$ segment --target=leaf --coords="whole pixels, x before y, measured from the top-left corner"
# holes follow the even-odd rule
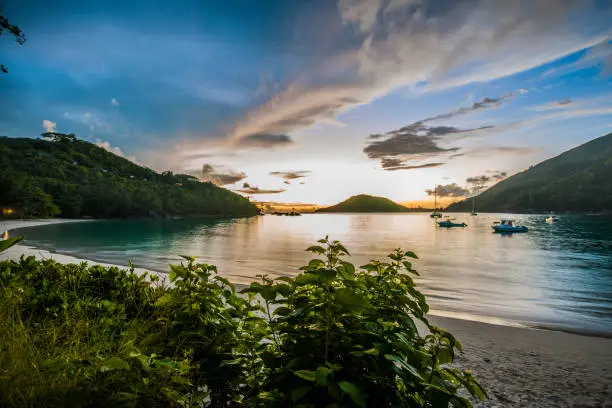
[[[305,274],[298,275],[295,279],[295,283],[299,285],[306,285],[315,283],[319,282],[317,276],[311,273],[303,273]]]
[[[325,254],[326,251],[323,247],[315,245],[316,246],[312,246],[306,249],[306,251],[315,253],[324,254]]]
[[[295,403],[300,399],[305,396],[312,387],[308,386],[304,386],[292,390],[291,393],[291,399],[293,403]]]
[[[101,368],[101,371],[105,372],[108,371],[118,370],[122,369],[129,370],[130,367],[128,363],[118,357],[112,357],[104,362],[104,364]]]
[[[338,384],[342,391],[349,395],[349,396],[354,403],[361,407],[366,407],[366,402],[364,396],[361,391],[357,386],[350,382],[346,381],[340,381]]]
[[[337,272],[333,269],[321,269],[316,272],[316,276],[318,276],[321,283],[327,283],[334,280],[337,276]]]
[[[346,307],[351,308],[359,309],[368,308],[370,305],[368,301],[364,298],[354,293],[351,289],[347,288],[341,288],[335,293],[337,302],[341,304]]]
[[[309,381],[314,382],[316,378],[315,372],[314,371],[304,370],[301,370],[294,372],[294,374],[303,379]]]
[[[349,262],[344,262],[343,260],[342,265],[348,273],[353,274],[355,273],[355,268],[353,264]]]
[[[396,355],[390,354],[385,354],[384,356],[386,360],[392,361],[399,365],[402,368],[409,372],[414,376],[420,380],[424,380],[418,372],[416,368],[410,365],[403,359]]]
[[[327,378],[331,371],[330,369],[324,366],[321,366],[316,369],[315,374],[316,383],[322,386],[326,386],[327,384]]]
[[[406,251],[405,254],[405,256],[416,259],[418,259],[418,256],[412,251]]]
[[[301,268],[299,269],[306,270],[314,270],[325,266],[325,263],[320,259],[314,259],[310,260],[308,265]]]

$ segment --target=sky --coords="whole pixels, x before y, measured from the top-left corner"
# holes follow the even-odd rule
[[[10,72],[0,76],[0,135],[37,138],[43,131],[69,132],[147,167],[195,175],[260,201],[332,204],[356,194],[371,194],[410,204],[429,200],[435,185],[440,196],[455,198],[468,196],[536,163],[612,131],[612,2],[604,0],[334,0],[122,1],[58,1],[5,0],[2,13],[25,32],[28,41],[21,47],[5,32],[0,38],[0,61]]]

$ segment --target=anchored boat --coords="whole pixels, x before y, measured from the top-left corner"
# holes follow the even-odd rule
[[[492,227],[495,232],[500,232],[504,233],[513,232],[527,232],[528,228],[524,226],[516,225],[513,220],[502,220],[498,223],[495,223]]]
[[[440,218],[443,216],[441,212],[437,210],[437,184],[434,189],[434,210],[430,215],[431,218]]]
[[[559,218],[556,216],[551,214],[550,216],[546,218],[546,222],[550,223],[554,223],[559,221]]]
[[[439,221],[438,224],[441,227],[449,228],[456,227],[465,227],[468,225],[465,223],[460,223],[452,222],[454,221],[450,218],[448,218],[444,221]]]

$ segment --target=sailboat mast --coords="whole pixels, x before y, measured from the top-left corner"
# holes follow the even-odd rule
[[[437,209],[437,185],[435,185],[434,192],[434,213]]]

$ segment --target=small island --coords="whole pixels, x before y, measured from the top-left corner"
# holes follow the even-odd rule
[[[332,206],[318,209],[314,212],[319,213],[380,213],[403,212],[411,212],[415,211],[383,197],[372,196],[364,194],[359,195],[353,196],[344,201]]]

